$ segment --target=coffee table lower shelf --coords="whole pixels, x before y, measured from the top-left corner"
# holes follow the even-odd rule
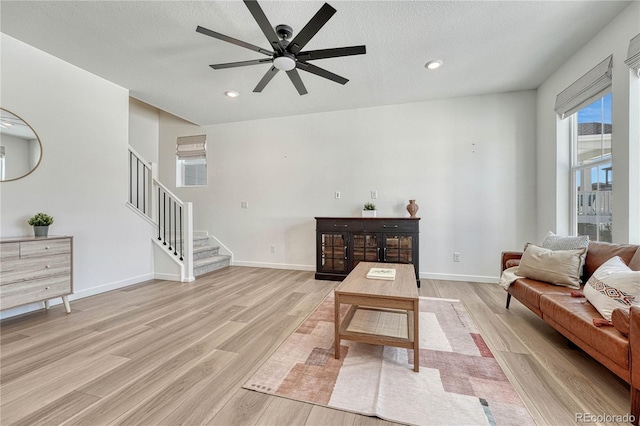
[[[340,358],[340,340],[347,340],[364,343],[414,349],[414,357],[419,357],[417,346],[414,341],[414,311],[365,306],[351,305],[344,318],[340,323],[337,332],[335,355],[336,360]],[[414,371],[419,371],[419,363],[417,358],[414,363]]]

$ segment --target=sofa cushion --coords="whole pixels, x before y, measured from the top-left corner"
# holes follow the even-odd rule
[[[584,282],[605,262],[615,256],[619,256],[627,265],[630,265],[631,269],[638,270],[640,269],[640,264],[638,268],[633,266],[635,264],[631,262],[632,258],[635,262],[634,256],[638,250],[638,245],[630,245],[614,244],[603,242],[592,241],[589,243],[588,254],[586,258],[583,280]],[[637,258],[639,263],[640,263],[640,258]]]
[[[539,316],[542,317],[542,313],[540,309],[540,299],[543,294],[556,294],[569,296],[572,290],[568,287],[558,286],[526,278],[520,278],[512,283],[509,287],[508,292],[514,297]]]
[[[614,256],[601,265],[592,275],[584,287],[584,292],[585,296],[590,302],[606,320],[611,321],[612,311],[616,308],[624,308],[628,310],[633,303],[640,300],[640,271],[632,271],[622,260],[619,256]]]
[[[540,308],[543,314],[543,319],[553,324],[559,324],[591,348],[582,347],[589,352],[595,352],[596,358],[607,358],[623,369],[629,369],[628,359],[629,347],[628,339],[613,327],[596,327],[593,323],[593,318],[602,318],[596,309],[583,298],[574,298],[566,295],[545,293],[540,299]]]
[[[565,286],[576,289],[580,289],[580,280],[582,261],[582,257],[586,249],[584,248],[572,250],[558,250],[556,251],[544,248],[531,244],[523,254],[516,274],[525,277],[557,285]]]

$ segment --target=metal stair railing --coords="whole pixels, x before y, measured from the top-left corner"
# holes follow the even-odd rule
[[[157,228],[157,242],[164,247],[176,260],[183,264],[182,281],[193,281],[193,222],[192,203],[184,202],[157,179],[157,167],[152,163],[148,163],[130,146],[129,151],[129,204],[151,220]]]

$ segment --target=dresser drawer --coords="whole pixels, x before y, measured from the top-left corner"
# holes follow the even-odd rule
[[[20,242],[20,257],[25,258],[47,256],[58,254],[69,253],[71,252],[71,244],[69,239],[48,239],[50,240]]]
[[[0,244],[0,260],[11,259],[18,258],[20,253],[20,242],[14,242],[12,243],[4,243]]]
[[[346,231],[353,232],[358,232],[363,230],[363,225],[362,221],[345,219],[344,220],[339,219],[335,220],[317,220],[317,230],[327,232],[342,232]]]
[[[383,220],[375,220],[365,221],[365,232],[384,232],[388,233],[393,232],[418,232],[419,228],[419,224],[417,220],[395,220],[393,219],[387,220],[381,219]]]
[[[71,266],[71,253],[66,254],[61,254],[43,257],[12,259],[2,261],[0,265],[0,285],[4,285],[16,282],[26,281],[32,279],[36,279],[48,276],[55,276],[63,274],[69,274]]]
[[[0,286],[0,292],[1,308],[5,309],[21,305],[45,300],[66,295],[71,294],[71,279],[69,274],[38,279],[27,282],[19,282]]]

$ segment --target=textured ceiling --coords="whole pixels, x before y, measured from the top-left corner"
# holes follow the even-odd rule
[[[251,93],[270,65],[264,64],[234,69],[212,70],[208,64],[266,58],[260,54],[195,32],[198,25],[268,49],[270,45],[242,1],[2,1],[0,5],[0,31],[130,90],[131,96],[190,121],[202,125],[281,116],[348,109],[536,88],[556,69],[631,2],[625,1],[329,1],[337,12],[304,49],[308,50],[366,44],[367,55],[317,60],[312,63],[351,80],[344,86],[306,72],[299,72],[309,93],[300,97],[285,73],[279,72],[262,93]],[[261,6],[273,26],[284,23],[293,26],[294,36],[324,3],[316,1],[261,1]],[[438,71],[427,71],[423,66],[430,59],[441,59],[445,63]],[[236,90],[241,96],[232,100],[223,95],[226,90]]]

